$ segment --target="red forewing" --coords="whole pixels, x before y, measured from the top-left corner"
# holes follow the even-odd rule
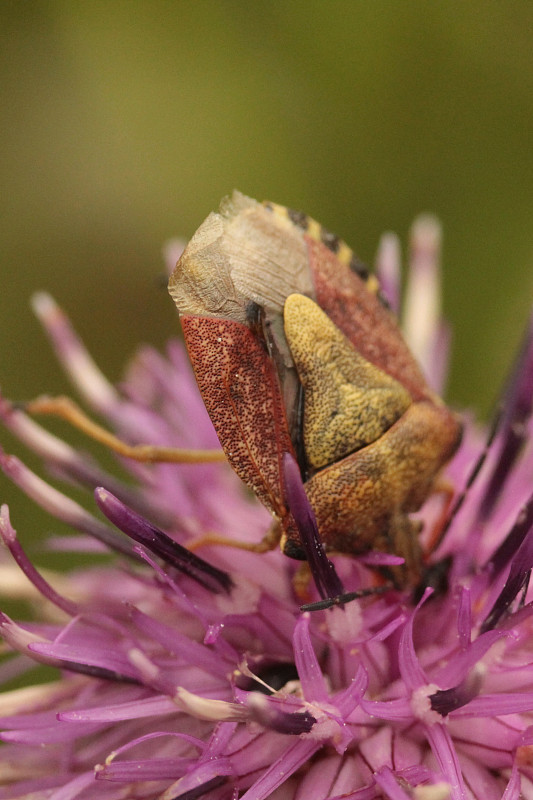
[[[273,364],[262,344],[247,326],[232,320],[184,315],[181,320],[190,357],[204,402],[229,461],[239,476],[257,495],[266,506],[281,518],[284,514],[281,461],[284,452],[293,453],[278,380]]]

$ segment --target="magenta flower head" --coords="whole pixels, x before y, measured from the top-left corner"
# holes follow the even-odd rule
[[[527,590],[533,559],[533,450],[532,446],[533,324],[529,329],[490,430],[486,434],[467,420],[461,445],[444,472],[454,499],[434,493],[417,513],[426,565],[419,587],[401,586],[378,576],[392,572],[403,561],[394,552],[368,552],[357,557],[324,553],[312,508],[295,462],[286,457],[282,466],[288,503],[309,560],[311,577],[278,549],[260,553],[224,546],[224,539],[257,544],[269,529],[272,518],[224,461],[181,342],[171,340],[164,355],[145,347],[138,352],[119,388],[107,383],[60,310],[47,295],[38,294],[33,305],[84,405],[127,445],[148,445],[147,459],[170,448],[201,452],[201,463],[140,462],[119,456],[130,480],[123,482],[39,425],[22,406],[0,400],[2,424],[39,458],[56,482],[75,483],[94,495],[83,508],[11,455],[0,454],[2,471],[34,502],[71,527],[72,536],[49,538],[48,548],[85,555],[87,565],[59,575],[38,570],[20,546],[6,505],[0,515],[3,591],[30,602],[32,621],[16,621],[0,613],[0,630],[6,654],[0,672],[4,685],[27,672],[24,687],[0,694],[1,797],[52,800],[145,798],[167,800],[263,800],[267,798],[374,800],[515,800],[533,797],[533,608]],[[432,218],[421,218],[414,225],[402,328],[433,389],[440,392],[445,378],[449,333],[439,313],[439,228]],[[396,238],[386,235],[376,258],[381,290],[394,310],[399,310],[399,250]],[[58,668],[55,680],[31,680],[35,662]],[[65,414],[75,421],[77,411],[64,400]],[[106,439],[97,425],[93,436]]]

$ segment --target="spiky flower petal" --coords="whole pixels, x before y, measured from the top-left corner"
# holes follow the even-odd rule
[[[269,517],[225,464],[141,464],[122,459],[132,481],[122,482],[54,436],[5,399],[0,401],[2,423],[41,458],[49,473],[89,489],[87,508],[83,508],[11,455],[0,453],[0,467],[32,500],[72,527],[73,536],[49,541],[49,546],[84,553],[115,552],[113,559],[61,575],[40,572],[20,545],[5,505],[0,514],[0,533],[12,560],[5,553],[0,564],[1,590],[33,604],[33,622],[18,622],[0,613],[0,633],[13,655],[0,666],[4,685],[39,662],[59,668],[59,679],[0,694],[2,751],[0,799],[141,798],[183,799],[346,798],[353,800],[515,800],[533,797],[533,608],[528,599],[528,580],[533,561],[533,449],[532,445],[533,329],[531,325],[487,444],[471,424],[447,474],[456,491],[452,510],[443,521],[441,499],[432,497],[421,512],[426,540],[436,525],[444,525],[445,537],[429,561],[439,590],[425,589],[417,599],[390,589],[325,610],[301,611],[302,598],[294,563],[278,552],[259,554],[210,545],[191,552],[187,547],[208,535],[258,542],[269,527]],[[33,302],[58,355],[84,402],[127,442],[206,449],[219,446],[179,344],[170,341],[165,357],[149,348],[140,349],[119,389],[107,383],[54,301],[40,293]],[[422,218],[413,228],[406,333],[433,386],[440,391],[445,374],[449,335],[438,314],[438,228],[432,218]],[[398,563],[391,555],[325,559],[297,472],[289,462],[285,466],[291,509],[305,535],[317,590],[306,584],[312,608],[325,608],[328,600],[372,585],[372,568]],[[399,305],[398,243],[388,234],[379,250],[378,265],[383,291],[394,308]]]

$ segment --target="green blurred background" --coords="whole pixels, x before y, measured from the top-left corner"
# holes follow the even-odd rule
[[[115,381],[139,340],[160,345],[177,330],[173,305],[157,279],[162,270],[161,245],[172,235],[189,236],[224,194],[237,187],[248,194],[304,209],[351,243],[363,259],[372,261],[380,232],[391,228],[405,238],[413,216],[428,209],[439,215],[445,230],[444,308],[454,327],[453,367],[448,395],[453,403],[488,414],[527,321],[533,289],[533,56],[533,4],[529,2],[420,2],[416,0],[315,0],[257,3],[248,0],[72,1],[0,2],[2,210],[1,218],[0,383],[9,397],[22,398],[68,388],[29,309],[28,298],[35,289],[47,289],[66,307],[103,370]],[[4,481],[1,497],[16,497]]]

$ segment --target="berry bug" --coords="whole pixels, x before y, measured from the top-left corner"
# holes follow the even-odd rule
[[[282,466],[283,455],[290,453],[298,463],[308,499],[317,518],[319,534],[326,550],[357,555],[373,550],[402,556],[405,566],[393,569],[396,585],[413,586],[420,581],[422,562],[417,525],[409,518],[439,486],[439,473],[455,451],[461,438],[461,423],[427,384],[379,290],[379,284],[347,245],[306,215],[271,203],[260,203],[237,192],[222,202],[219,212],[210,214],[191,239],[170,278],[169,289],[179,312],[185,340],[201,393],[227,458],[235,471],[273,514],[283,553],[302,560],[305,556],[287,505]],[[264,550],[274,537],[255,547]]]

